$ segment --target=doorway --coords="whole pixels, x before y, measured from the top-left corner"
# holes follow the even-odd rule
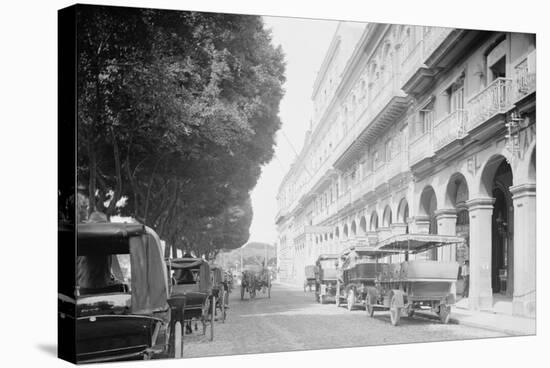
[[[503,161],[499,166],[495,174],[493,186],[492,195],[495,200],[493,207],[492,222],[492,247],[491,280],[493,293],[498,293],[509,296],[513,296],[513,236],[512,232],[513,226],[513,210],[511,194],[509,188],[512,184],[512,176],[511,169],[508,163]]]

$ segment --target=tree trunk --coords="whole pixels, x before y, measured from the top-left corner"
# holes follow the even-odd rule
[[[115,165],[116,183],[116,187],[113,194],[108,207],[106,211],[108,216],[114,215],[116,208],[116,204],[122,196],[122,176],[120,158],[118,143],[114,131],[114,129],[110,126],[110,131],[112,139],[113,147],[113,157]]]
[[[93,138],[89,138],[88,145],[89,167],[89,182],[88,186],[89,192],[89,204],[88,215],[89,215],[96,210],[96,198],[95,194],[96,190],[96,164],[95,149],[93,143]]]

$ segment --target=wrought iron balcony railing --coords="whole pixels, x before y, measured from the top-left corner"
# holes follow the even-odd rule
[[[515,75],[514,84],[515,100],[518,100],[531,93],[536,90],[536,74],[534,71],[530,71],[528,67],[528,59],[526,58],[515,67]]]
[[[436,123],[433,129],[433,136],[432,140],[433,150],[436,151],[442,148],[457,139],[463,138],[466,133],[465,127],[467,122],[467,111],[461,109],[453,112],[448,115]]]
[[[429,157],[433,155],[432,141],[432,137],[431,132],[427,132],[417,137],[412,141],[409,147],[409,165],[411,166],[419,162],[423,159]]]
[[[511,107],[512,80],[505,78],[497,78],[483,90],[470,99],[467,106],[468,114],[468,118],[466,126],[466,131],[468,132],[493,116],[500,113],[504,113],[510,109]]]

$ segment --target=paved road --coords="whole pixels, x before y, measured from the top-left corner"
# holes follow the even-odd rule
[[[214,341],[210,342],[208,338],[209,330],[206,336],[198,334],[186,335],[184,342],[184,357],[196,357],[235,354],[275,352],[285,351],[405,343],[479,338],[507,336],[505,334],[459,325],[443,325],[438,321],[419,317],[409,318],[403,317],[396,328],[390,324],[389,312],[378,311],[373,318],[369,318],[363,308],[350,311],[342,307],[338,308],[333,304],[322,305],[315,303],[313,293],[305,293],[301,290],[280,285],[273,285],[270,299],[260,293],[255,300],[242,300],[236,291],[231,294],[228,318],[224,324],[215,323]]]

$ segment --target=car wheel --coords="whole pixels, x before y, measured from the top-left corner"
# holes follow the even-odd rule
[[[440,321],[444,324],[448,324],[450,320],[450,317],[451,307],[446,305],[440,305],[439,308],[439,315]]]
[[[355,304],[355,297],[354,290],[352,289],[350,289],[348,294],[347,301],[347,308],[350,312],[352,310]]]
[[[369,317],[373,317],[374,313],[374,307],[373,303],[374,299],[370,294],[367,294],[366,303],[366,308],[367,314]]]
[[[391,300],[390,307],[390,316],[391,322],[393,326],[397,326],[399,323],[401,315],[401,307],[398,307],[397,304],[396,296],[394,295]]]

